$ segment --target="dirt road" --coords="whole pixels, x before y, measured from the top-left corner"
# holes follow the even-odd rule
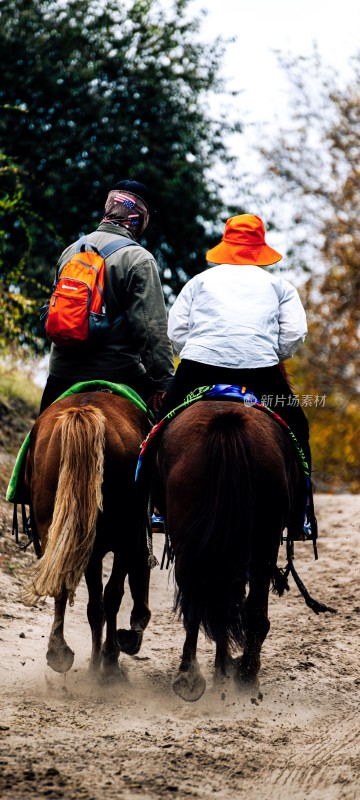
[[[54,673],[46,665],[45,653],[52,616],[51,599],[32,610],[21,605],[18,594],[24,566],[31,556],[5,553],[0,574],[1,614],[0,625],[1,651],[0,661],[2,693],[0,730],[2,742],[0,792],[4,800],[39,798],[78,800],[150,799],[167,797],[238,800],[357,800],[360,796],[360,617],[359,568],[360,538],[360,496],[316,496],[321,535],[318,562],[313,561],[311,544],[299,544],[296,549],[296,566],[309,590],[318,599],[337,608],[338,614],[316,617],[305,605],[292,582],[290,593],[281,599],[271,595],[270,608],[271,629],[264,646],[259,690],[240,695],[230,680],[218,688],[212,685],[213,646],[200,637],[199,658],[208,684],[204,697],[195,704],[185,704],[172,691],[171,684],[178,665],[183,640],[182,627],[172,616],[173,578],[157,568],[152,573],[151,605],[153,616],[138,658],[121,657],[128,678],[115,687],[91,682],[87,669],[91,638],[86,619],[86,589],[81,582],[73,608],[66,613],[66,639],[76,654],[73,669],[65,676]],[[129,602],[126,598],[119,623],[128,624]],[[3,513],[3,533],[9,538],[9,524]],[[162,537],[157,534],[155,544],[158,556],[162,547]]]

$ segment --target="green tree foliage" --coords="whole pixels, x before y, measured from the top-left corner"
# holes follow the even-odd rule
[[[229,130],[225,119],[211,120],[208,96],[220,88],[221,41],[209,46],[199,41],[200,19],[191,19],[187,9],[189,0],[174,0],[172,9],[165,13],[160,3],[153,0],[106,1],[91,0],[2,0],[0,7],[0,67],[2,78],[0,93],[0,149],[21,176],[21,205],[32,211],[26,227],[22,224],[17,201],[0,224],[7,234],[3,239],[2,279],[21,261],[21,268],[17,275],[21,296],[36,298],[42,283],[50,284],[54,266],[63,245],[98,226],[108,190],[115,181],[125,178],[141,179],[152,188],[158,213],[142,242],[156,253],[162,273],[166,295],[178,290],[183,281],[204,266],[204,251],[210,242],[207,221],[217,221],[224,210],[217,186],[209,173],[218,160],[231,164],[224,143],[224,133]],[[33,282],[31,294],[22,276],[26,274]]]
[[[39,350],[42,346],[34,330],[33,317],[37,312],[37,303],[33,296],[40,292],[43,287],[37,283],[37,279],[26,272],[26,264],[31,248],[33,231],[39,224],[39,220],[34,214],[25,198],[25,192],[21,170],[8,156],[0,153],[0,217],[1,221],[0,240],[0,350],[6,350],[15,354],[21,344],[25,355],[27,349]],[[10,231],[12,231],[12,242],[10,243]],[[13,258],[8,257],[13,251]]]
[[[338,77],[322,64],[315,53],[311,58],[281,59],[291,83],[292,122],[269,147],[263,148],[266,165],[281,199],[283,210],[292,209],[288,235],[292,240],[288,255],[291,263],[305,270],[306,281],[301,290],[309,322],[309,333],[305,345],[296,356],[291,368],[297,390],[312,397],[325,396],[325,406],[310,405],[305,410],[310,423],[316,483],[320,489],[335,490],[347,489],[356,492],[360,490],[359,443],[360,410],[359,406],[360,342],[360,187],[360,54],[353,59],[354,76],[347,86],[340,86]]]

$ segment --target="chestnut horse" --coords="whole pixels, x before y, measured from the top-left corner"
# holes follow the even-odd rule
[[[201,625],[208,638],[216,643],[215,677],[226,675],[230,668],[239,682],[248,683],[256,682],[260,666],[260,651],[270,627],[268,616],[268,596],[272,580],[282,594],[280,586],[281,573],[277,566],[278,551],[283,530],[292,515],[301,515],[305,497],[302,487],[304,479],[292,444],[281,426],[260,410],[231,401],[207,400],[195,404],[183,411],[165,427],[158,449],[158,473],[153,492],[155,502],[164,512],[167,533],[173,552],[177,592],[175,606],[182,616],[186,633],[179,673],[172,688],[185,700],[197,700],[205,691],[205,683],[196,658],[198,632]],[[243,656],[233,659],[230,652],[243,647]]]
[[[64,639],[64,619],[67,601],[73,604],[76,589],[84,573],[88,590],[87,614],[92,636],[91,668],[96,671],[102,670],[108,674],[119,674],[118,661],[120,650],[134,655],[140,648],[143,632],[149,621],[148,594],[149,574],[146,538],[138,518],[134,484],[134,477],[139,447],[149,428],[145,413],[125,398],[114,394],[93,391],[73,395],[58,401],[46,409],[37,420],[32,431],[26,466],[25,481],[30,492],[33,519],[40,538],[42,555],[23,594],[25,602],[34,603],[42,596],[54,596],[55,612],[48,645],[47,662],[56,671],[65,672],[72,666],[74,655]],[[134,606],[130,618],[131,630],[116,631],[116,618],[124,591],[124,582],[127,574]],[[110,550],[114,555],[111,575],[103,593],[102,576],[102,560]],[[106,621],[106,638],[102,646],[103,625]]]

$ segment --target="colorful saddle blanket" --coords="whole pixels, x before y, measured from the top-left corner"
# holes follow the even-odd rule
[[[252,391],[244,387],[222,384],[216,384],[211,386],[200,387],[188,394],[183,403],[172,410],[154,426],[142,444],[136,470],[136,480],[140,481],[142,473],[144,460],[150,459],[157,447],[164,428],[169,422],[185,409],[198,401],[215,400],[228,400],[241,402],[245,405],[255,407],[271,416],[284,428],[294,446],[306,480],[306,487],[310,481],[310,475],[309,466],[304,453],[295,435],[284,419],[259,401]]]
[[[79,382],[70,387],[68,390],[58,397],[55,403],[64,398],[75,394],[89,391],[102,391],[116,394],[129,400],[146,414],[148,414],[145,402],[142,399],[137,393],[125,384],[118,384],[102,380],[90,380],[92,381]],[[18,492],[18,485],[24,464],[30,441],[31,430],[27,435],[18,453],[17,457],[7,490],[6,497],[6,501],[14,503],[21,502],[21,498],[17,496]]]

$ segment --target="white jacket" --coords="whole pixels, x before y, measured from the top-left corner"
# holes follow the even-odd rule
[[[307,331],[306,315],[297,291],[289,282],[268,272],[259,266],[222,264],[209,268],[189,281],[183,288],[169,313],[168,334],[175,350],[181,358],[208,364],[230,368],[257,368],[271,366],[292,356],[305,338]]]

